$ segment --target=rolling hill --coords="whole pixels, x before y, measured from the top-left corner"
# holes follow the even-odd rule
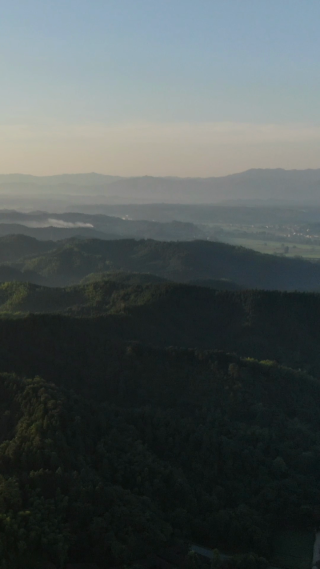
[[[0,549],[3,562],[10,568],[62,567],[69,563],[96,563],[100,569],[111,567],[151,567],[178,548],[184,549],[183,567],[199,567],[198,560],[185,554],[191,541],[225,552],[233,559],[226,567],[263,569],[275,563],[275,534],[279,530],[312,532],[314,505],[319,502],[318,473],[319,468],[320,374],[319,342],[320,294],[276,291],[222,290],[165,281],[163,277],[149,273],[115,272],[115,264],[132,268],[157,267],[158,272],[188,276],[192,271],[204,274],[226,267],[250,278],[263,261],[252,252],[216,243],[159,243],[152,241],[69,241],[64,243],[40,242],[20,237],[5,238],[2,255],[24,269],[33,264],[45,274],[81,274],[85,270],[108,265],[114,273],[88,274],[85,284],[58,289],[23,282],[0,284]],[[19,243],[24,243],[25,260],[21,259]],[[270,257],[272,263],[289,261]],[[306,263],[310,272],[319,266]],[[0,269],[15,270],[3,264]]]
[[[320,289],[320,264],[292,258],[286,258],[258,253],[251,250],[221,243],[205,241],[179,242],[159,242],[151,240],[123,240],[110,241],[96,240],[82,240],[63,243],[45,254],[17,263],[16,268],[35,272],[47,279],[47,283],[53,286],[64,286],[78,283],[89,274],[114,271],[151,273],[166,279],[181,282],[210,279],[227,279],[244,288],[315,291]]]
[[[43,284],[47,281],[40,275],[31,270],[21,271],[12,267],[4,265],[0,265],[0,282],[11,283],[26,283]]]
[[[46,227],[30,227],[25,225],[13,223],[0,223],[0,236],[23,235],[39,240],[48,241],[56,241],[74,238],[86,238],[109,239],[116,239],[117,235],[107,234],[88,227],[65,227],[67,228],[50,226]]]
[[[41,255],[55,248],[55,244],[51,241],[43,242],[31,237],[17,234],[0,237],[0,264],[18,261],[19,259],[28,257],[34,255]]]
[[[161,277],[148,273],[125,272],[123,271],[115,272],[117,271],[111,271],[113,272],[95,273],[90,274],[82,280],[80,284],[85,284],[97,282],[102,281],[115,281],[122,285],[130,286],[150,284],[162,284],[169,281]],[[225,286],[223,281],[221,283],[221,287]],[[216,288],[219,288],[218,284],[220,284],[220,282],[215,283],[217,284]]]
[[[23,283],[7,283],[0,285],[0,312],[4,315],[17,315],[23,313],[58,313],[77,317],[80,336],[86,328],[90,338],[106,337],[110,341],[136,341],[151,345],[165,346],[196,347],[203,349],[217,349],[236,353],[240,356],[251,356],[260,360],[271,359],[290,367],[306,370],[313,374],[320,374],[320,367],[318,322],[320,318],[320,294],[286,293],[270,291],[227,291],[170,283],[133,284],[129,279],[110,279],[67,288],[51,288]],[[28,327],[33,322],[31,317],[21,320],[17,329],[15,324],[1,320],[1,340],[4,351],[14,352],[7,345],[7,337],[12,337],[11,325],[15,330],[18,350],[24,350],[23,345],[33,352],[26,339],[30,334]],[[68,330],[73,321],[67,318],[62,325]],[[78,335],[77,330],[69,336]],[[43,340],[37,338],[36,345]]]

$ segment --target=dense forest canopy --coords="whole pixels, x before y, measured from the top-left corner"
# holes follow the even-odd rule
[[[137,275],[120,275],[119,281],[115,277],[78,286],[65,288],[50,288],[23,283],[7,283],[0,285],[0,310],[2,317],[0,324],[0,333],[3,350],[17,355],[25,348],[31,350],[36,349],[46,326],[52,329],[53,342],[60,335],[58,322],[63,322],[62,328],[78,341],[87,341],[88,331],[99,343],[99,336],[116,340],[136,341],[163,347],[170,345],[204,349],[219,349],[259,359],[271,359],[288,366],[303,369],[315,374],[320,372],[319,342],[320,294],[302,293],[289,293],[273,291],[226,291],[173,283],[143,283],[149,277],[142,275],[142,284],[132,284],[131,277],[136,281]],[[22,319],[18,314],[31,313],[63,313],[69,317],[55,316],[30,316]],[[36,334],[38,339],[29,343],[30,334]],[[16,342],[10,340],[12,334],[16,335]],[[44,350],[50,351],[50,342]],[[71,317],[76,317],[75,326]]]
[[[108,363],[93,377],[89,370],[68,379],[59,377],[58,367],[50,367],[57,383],[39,379],[23,380],[7,375],[0,376],[2,418],[0,456],[1,471],[0,540],[3,567],[35,567],[37,562],[48,560],[60,567],[67,561],[95,561],[102,567],[134,562],[170,543],[193,540],[237,554],[254,550],[259,556],[271,556],[273,528],[290,524],[300,528],[309,522],[314,503],[319,499],[317,474],[318,468],[320,383],[307,375],[266,363],[240,359],[220,353],[176,349],[156,350],[133,344],[108,351]]]
[[[296,268],[306,267],[315,283],[320,265],[266,256],[218,243],[167,243],[127,240],[120,241],[74,240],[58,243],[13,237],[2,240],[0,271],[31,271],[45,282],[84,281],[76,286],[51,287],[19,281],[0,283],[0,569],[38,569],[51,562],[58,569],[77,562],[97,563],[98,568],[152,566],[151,556],[177,545],[188,548],[192,541],[226,553],[228,569],[265,568],[274,555],[274,537],[279,529],[312,529],[314,507],[320,502],[318,482],[320,437],[320,367],[319,344],[320,294],[261,290],[241,290],[245,279],[270,279],[308,278]],[[188,555],[183,564],[188,569],[199,569],[199,559]]]
[[[121,272],[149,273],[170,280],[181,282],[213,280],[225,280],[234,282],[238,287],[267,289],[316,291],[320,289],[320,265],[315,262],[306,261],[298,258],[287,258],[274,255],[262,254],[246,248],[211,241],[165,242],[150,240],[121,239],[115,240],[83,239],[74,239],[55,242],[43,242],[40,246],[28,237],[23,250],[16,246],[16,237],[0,240],[0,261],[20,271],[22,275],[29,271],[29,281],[46,284],[50,286],[65,286],[78,283],[92,273]]]

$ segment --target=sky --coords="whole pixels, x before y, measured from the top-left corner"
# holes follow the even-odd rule
[[[0,10],[0,173],[20,172],[39,175],[91,171],[124,176],[154,175],[201,176],[218,176],[253,168],[320,168],[320,36],[319,32],[320,0],[154,0],[27,0],[2,0]]]

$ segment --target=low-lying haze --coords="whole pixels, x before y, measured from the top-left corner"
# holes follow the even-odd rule
[[[27,124],[3,126],[0,132],[0,172],[16,172],[18,167],[21,172],[40,175],[94,171],[123,176],[182,176],[199,177],[220,176],[252,168],[315,168],[319,167],[320,143],[320,126],[305,124],[261,124],[226,122],[213,122],[186,123],[140,123],[107,125],[102,123],[86,123],[82,125],[36,125]]]

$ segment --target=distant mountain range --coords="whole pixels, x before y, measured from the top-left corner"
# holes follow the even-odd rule
[[[222,177],[200,178],[153,177],[147,176],[126,178],[92,173],[49,176],[40,177],[21,174],[0,175],[0,195],[37,195],[41,197],[84,196],[112,203],[133,203],[137,202],[162,203],[217,203],[229,200],[246,200],[257,202],[264,200],[281,203],[286,202],[305,202],[320,203],[320,169],[310,170],[254,169],[244,172]]]

